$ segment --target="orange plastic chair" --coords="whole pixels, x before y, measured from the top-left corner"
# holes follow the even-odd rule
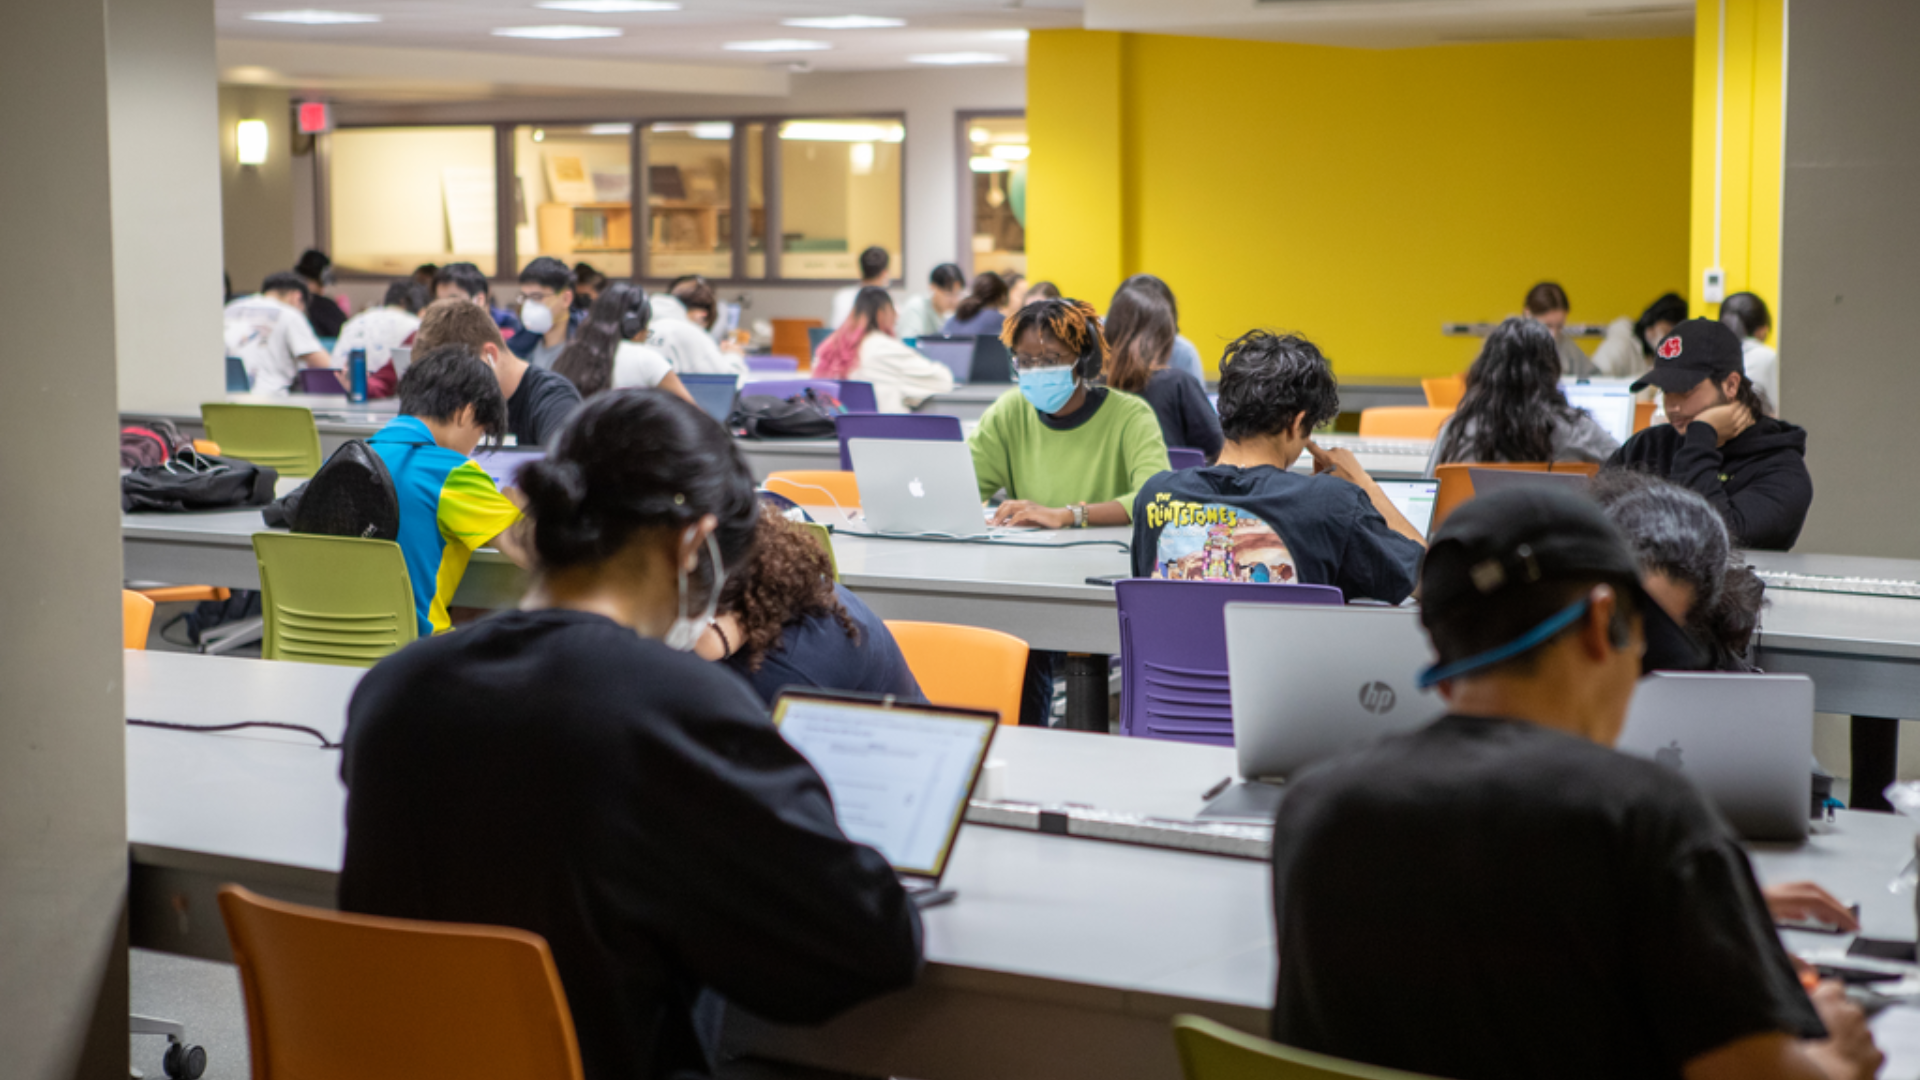
[[[1591,477],[1599,471],[1598,463],[1580,462],[1507,462],[1503,463],[1457,463],[1440,465],[1436,469],[1436,478],[1439,482],[1429,529],[1430,537],[1448,515],[1461,504],[1473,498],[1475,494],[1470,469],[1494,469],[1506,471],[1577,473]]]
[[[314,1077],[352,1077],[356,1080],[445,1080],[481,1076],[514,1077],[518,1080],[583,1080],[574,1025],[549,948],[540,936],[516,929],[349,915],[271,900],[228,884],[217,896],[241,979],[247,1016],[253,1080],[296,1080]]]
[[[197,453],[216,456],[220,455],[221,451],[218,443],[208,439],[193,439],[192,444]]]
[[[850,471],[828,470],[793,470],[769,473],[764,483],[765,489],[782,495],[804,506],[819,506],[837,503],[841,509],[850,510],[860,507],[860,496],[854,473]]]
[[[225,587],[197,585],[187,586],[169,586],[145,587],[134,590],[155,603],[221,601],[227,600],[231,592]]]
[[[1636,434],[1647,429],[1651,424],[1655,409],[1655,402],[1635,402],[1635,409],[1633,430]]]
[[[799,359],[799,370],[803,373],[809,370],[811,365],[812,347],[808,329],[824,326],[822,320],[810,319],[776,318],[771,320],[772,326],[771,353],[775,355],[792,356]]]
[[[1423,378],[1421,382],[1427,406],[1435,408],[1456,409],[1464,396],[1465,388],[1465,375],[1456,374],[1440,378]]]
[[[1431,440],[1437,438],[1440,428],[1455,411],[1451,408],[1439,408],[1428,406],[1385,406],[1362,410],[1359,422],[1360,437],[1418,439]]]
[[[999,631],[977,627],[927,622],[888,620],[887,625],[929,703],[997,711],[1003,724],[1018,724],[1029,647],[1023,640]]]
[[[146,647],[155,606],[154,601],[136,591],[123,590],[123,648],[143,651]]]

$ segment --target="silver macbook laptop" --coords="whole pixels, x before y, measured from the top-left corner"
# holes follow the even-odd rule
[[[1570,382],[1562,381],[1561,388],[1570,404],[1588,413],[1602,429],[1607,431],[1617,442],[1624,443],[1632,436],[1635,416],[1635,398],[1625,381],[1614,383]]]
[[[969,444],[959,441],[876,439],[849,439],[847,444],[868,528],[877,533],[983,536],[989,534]]]
[[[1802,675],[1659,672],[1644,678],[1637,688],[1616,749],[1672,767],[1690,778],[1712,801],[1738,833],[1747,840],[1804,840],[1809,828],[1814,705],[1812,680]]]
[[[889,698],[815,691],[785,690],[774,702],[772,719],[783,735],[813,766],[828,786],[840,828],[853,840],[873,847],[886,857],[917,904],[924,907],[950,899],[953,893],[939,890],[969,800],[999,722],[995,712],[896,702]]]
[[[1437,480],[1383,480],[1377,482],[1392,503],[1424,537],[1429,531],[1439,485]]]
[[[1442,716],[1447,708],[1436,692],[1417,689],[1416,676],[1433,659],[1416,609],[1248,603],[1230,603],[1224,608],[1234,740],[1239,773],[1243,781],[1209,804],[1200,816],[1271,821],[1283,791],[1277,783],[1301,770],[1380,736],[1415,730]]]

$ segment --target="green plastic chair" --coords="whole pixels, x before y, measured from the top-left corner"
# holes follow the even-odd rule
[[[286,660],[366,667],[416,639],[418,622],[409,578],[400,546],[391,541],[263,531],[252,537],[261,582],[264,625],[263,657],[270,660]]]
[[[1191,1015],[1180,1015],[1173,1021],[1175,1039],[1186,1080],[1434,1080],[1417,1074],[1354,1062],[1286,1046],[1244,1033],[1211,1020]]]
[[[835,583],[840,580],[837,567],[837,562],[832,542],[830,529],[825,525],[815,522],[801,522],[801,527],[814,537],[827,554]]]
[[[202,421],[209,438],[220,445],[222,455],[273,468],[282,476],[301,478],[313,476],[322,463],[320,441],[311,409],[299,406],[222,403],[206,403],[201,406]]]

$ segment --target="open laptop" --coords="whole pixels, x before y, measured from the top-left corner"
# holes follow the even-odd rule
[[[986,536],[995,531],[988,528],[969,445],[961,441],[885,439],[851,439],[847,442],[867,527],[876,534],[930,534],[961,537]]]
[[[1439,486],[1438,480],[1385,480],[1377,482],[1392,503],[1424,537],[1429,531]]]
[[[939,888],[971,796],[998,724],[997,714],[988,711],[905,703],[875,696],[787,689],[776,698],[771,717],[783,736],[810,762],[828,786],[839,825],[850,839],[873,847],[888,859],[913,901],[922,908],[950,900],[954,893]]]
[[[1626,383],[1563,382],[1561,388],[1570,404],[1585,411],[1619,443],[1625,443],[1633,434],[1635,415],[1635,397]]]
[[[390,361],[393,367],[396,378],[403,377],[411,364],[413,349],[409,346],[395,346],[390,351]]]
[[[245,393],[251,391],[251,378],[247,370],[243,358],[228,355],[225,359],[226,389],[231,393]]]
[[[699,407],[723,425],[727,425],[733,412],[738,383],[737,376],[729,374],[682,374],[678,377]]]
[[[517,474],[523,466],[545,458],[545,451],[538,447],[502,447],[480,450],[473,454],[473,461],[491,476],[499,488],[504,489],[516,486]]]
[[[979,335],[974,338],[974,354],[969,382],[978,383],[1007,384],[1014,382],[1011,353],[999,337],[994,335]]]
[[[948,368],[952,373],[956,385],[964,385],[972,380],[974,366],[975,344],[972,336],[949,336],[929,335],[918,338],[914,347],[918,352]]]
[[[1378,737],[1417,729],[1446,713],[1438,693],[1416,687],[1417,675],[1433,657],[1416,609],[1241,602],[1226,604],[1224,611],[1235,750],[1241,781],[1203,808],[1200,817],[1270,822],[1279,807],[1283,781],[1302,769]]]
[[[1473,483],[1475,497],[1531,487],[1547,487],[1558,488],[1574,494],[1584,494],[1591,480],[1584,473],[1570,472],[1541,472],[1487,468],[1468,468]]]
[[[1656,672],[1639,682],[1616,749],[1677,769],[1692,780],[1745,840],[1803,841],[1809,832],[1814,703],[1814,683],[1804,675]]]

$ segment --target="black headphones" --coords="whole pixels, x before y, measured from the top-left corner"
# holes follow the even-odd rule
[[[1100,350],[1104,332],[1103,322],[1097,317],[1088,315],[1088,345],[1075,362],[1074,369],[1077,376],[1092,385],[1102,377],[1104,370]]]
[[[643,289],[636,288],[632,290],[633,296],[621,316],[620,325],[622,340],[631,340],[647,329],[649,317],[648,299]]]

